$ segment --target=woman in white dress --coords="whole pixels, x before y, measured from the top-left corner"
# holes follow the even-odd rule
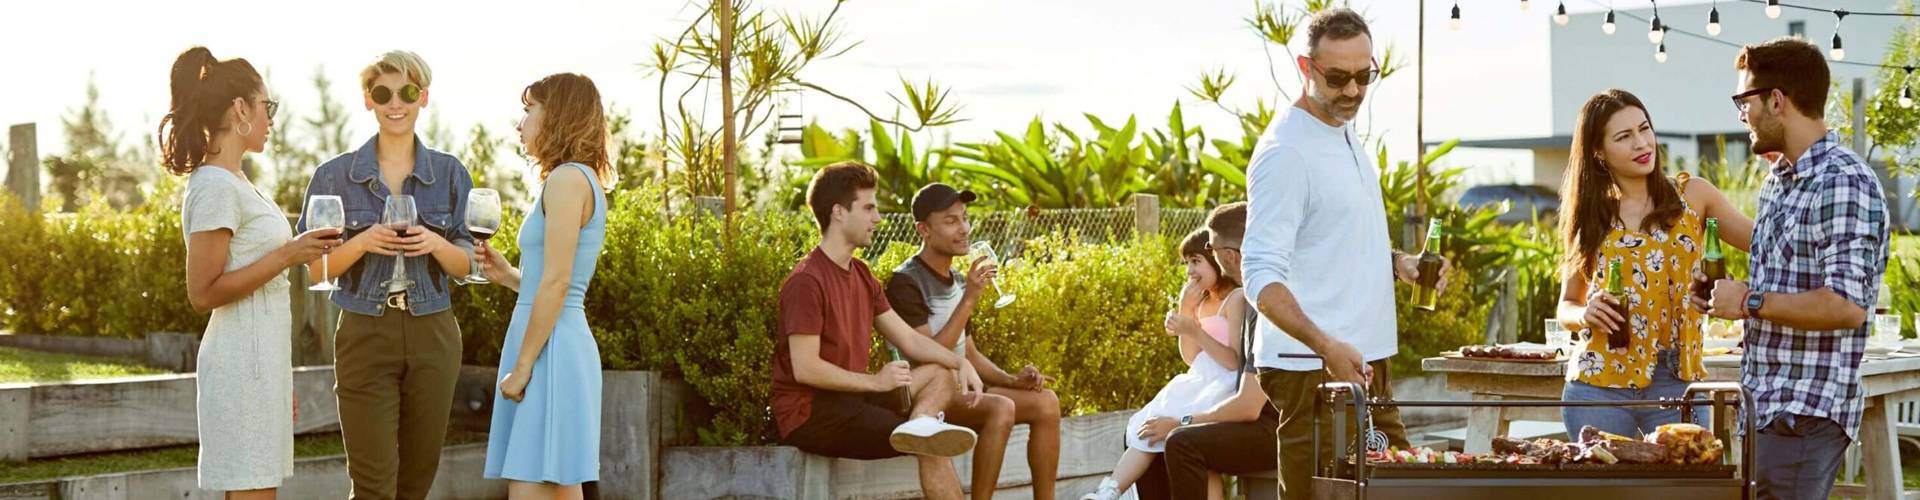
[[[1189,371],[1175,377],[1145,406],[1130,418],[1125,437],[1128,447],[1109,477],[1104,479],[1098,489],[1082,499],[1109,500],[1117,498],[1133,486],[1151,465],[1155,455],[1164,452],[1165,440],[1147,440],[1143,429],[1147,421],[1155,417],[1182,418],[1208,410],[1235,394],[1241,362],[1241,327],[1247,307],[1239,283],[1224,273],[1212,254],[1207,230],[1203,228],[1190,233],[1182,243],[1180,252],[1187,271],[1188,280],[1178,300],[1178,310],[1169,314],[1166,324],[1168,334],[1177,337],[1182,358],[1189,366]]]
[[[187,252],[186,283],[189,301],[196,311],[212,312],[198,353],[197,406],[199,432],[198,487],[223,492],[228,499],[273,499],[281,482],[293,474],[293,423],[298,411],[291,385],[289,287],[285,274],[288,268],[320,257],[337,241],[338,229],[316,230],[294,238],[284,212],[250,182],[240,167],[245,153],[263,151],[278,103],[268,98],[260,74],[244,59],[217,60],[205,47],[192,47],[179,56],[171,72],[171,108],[162,122],[158,138],[165,166],[172,174],[189,176],[182,208],[182,224]]]

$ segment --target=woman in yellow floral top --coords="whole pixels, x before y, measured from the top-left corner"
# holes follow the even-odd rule
[[[1680,174],[1670,178],[1658,168],[1658,144],[1646,107],[1631,93],[1609,89],[1588,99],[1579,117],[1562,194],[1562,231],[1567,250],[1558,319],[1584,340],[1569,364],[1563,399],[1571,401],[1646,400],[1681,397],[1688,383],[1704,379],[1700,315],[1687,302],[1692,273],[1701,259],[1704,218],[1717,218],[1723,242],[1744,252],[1749,246],[1754,224],[1709,183]],[[1566,407],[1562,415],[1570,436],[1587,424],[1618,435],[1636,436],[1680,420],[1679,409],[1611,407]],[[1621,261],[1626,294],[1617,298],[1604,291],[1606,262]],[[1613,335],[1629,336],[1626,349],[1609,349],[1607,338]]]

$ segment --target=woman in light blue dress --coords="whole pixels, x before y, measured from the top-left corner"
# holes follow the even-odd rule
[[[607,156],[604,111],[595,85],[583,75],[566,73],[549,76],[529,86],[521,97],[527,113],[519,125],[523,145],[540,166],[541,192],[519,231],[520,267],[515,269],[498,253],[481,245],[482,269],[489,279],[519,292],[499,364],[500,381],[494,404],[484,477],[508,479],[510,499],[582,498],[581,483],[598,480],[602,380],[599,353],[582,305],[604,241],[607,201],[602,187],[610,184],[611,164]]]

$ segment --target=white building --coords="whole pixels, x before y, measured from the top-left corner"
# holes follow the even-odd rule
[[[1615,34],[1606,35],[1601,28],[1607,11],[1575,13],[1566,26],[1551,27],[1551,130],[1536,136],[1464,140],[1461,147],[1532,151],[1531,183],[1558,188],[1567,164],[1569,149],[1581,105],[1593,94],[1612,87],[1629,91],[1645,102],[1669,160],[1695,166],[1701,158],[1717,159],[1716,139],[1725,138],[1729,157],[1738,163],[1748,157],[1749,136],[1729,98],[1736,90],[1736,72],[1733,67],[1738,48],[1721,43],[1744,44],[1797,34],[1827,50],[1835,31],[1834,14],[1786,7],[1778,19],[1766,18],[1763,5],[1735,0],[1717,2],[1721,23],[1721,34],[1708,40],[1706,27],[1713,4],[1695,1],[1685,4],[1659,3],[1659,18],[1671,28],[1692,33],[1669,32],[1666,41],[1668,56],[1664,64],[1655,59],[1656,46],[1647,38],[1654,9],[1648,1],[1617,1]],[[1849,16],[1841,26],[1846,61],[1880,64],[1893,33],[1906,19],[1895,17]],[[1855,79],[1862,80],[1867,98],[1875,94],[1878,68],[1829,62],[1835,85],[1850,97]],[[1895,11],[1898,0],[1803,0],[1799,3],[1856,11]],[[1566,0],[1576,8],[1593,8],[1597,0]],[[1555,2],[1538,0],[1536,8],[1555,8]]]

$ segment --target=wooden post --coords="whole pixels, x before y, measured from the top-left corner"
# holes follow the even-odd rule
[[[1133,198],[1135,211],[1135,229],[1137,234],[1159,234],[1160,222],[1159,203],[1156,195],[1146,194],[1134,194]]]
[[[16,384],[0,390],[0,462],[26,462],[31,456],[31,434],[33,430],[31,423],[31,409],[32,393],[31,384]]]
[[[1415,211],[1423,218],[1428,215],[1427,204],[1427,166],[1425,161],[1426,147],[1424,140],[1424,57],[1425,25],[1425,1],[1419,1],[1418,6],[1416,72],[1416,156],[1414,160],[1416,167],[1415,200]]]
[[[732,84],[733,39],[735,35],[733,4],[732,0],[715,0],[719,11],[720,37],[718,48],[723,119],[723,147],[722,156],[725,184],[724,188],[725,210],[727,221],[729,240],[731,239],[733,214],[736,209],[737,159],[737,133],[735,121],[735,107]]]
[[[10,166],[6,182],[8,187],[27,210],[37,211],[41,202],[40,175],[41,170],[37,151],[36,128],[35,123],[14,124],[10,129],[10,136],[8,147],[11,154]]]

